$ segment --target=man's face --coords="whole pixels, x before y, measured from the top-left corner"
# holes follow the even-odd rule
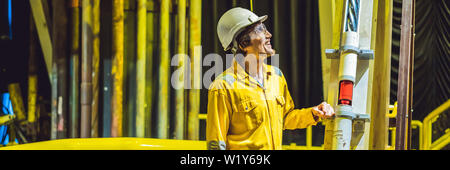
[[[268,56],[266,57],[271,56],[275,54],[275,50],[274,49],[273,50],[270,42],[272,35],[269,31],[268,31],[263,23],[259,23],[254,27],[252,32],[250,32],[250,45],[245,48],[246,51],[250,53],[266,54]]]

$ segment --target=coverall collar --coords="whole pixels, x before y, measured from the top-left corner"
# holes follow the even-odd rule
[[[264,82],[264,87],[262,84],[258,83],[258,81],[248,74],[239,62],[234,58],[233,57],[232,67],[233,73],[235,73],[238,80],[243,80],[241,81],[249,80],[249,82],[250,82],[257,85],[263,89],[267,89],[265,87],[266,82],[268,82],[268,76],[272,75],[272,69],[268,69],[270,68],[266,65],[268,64],[263,63],[262,68],[263,66],[263,72],[265,72],[265,74],[263,74]]]

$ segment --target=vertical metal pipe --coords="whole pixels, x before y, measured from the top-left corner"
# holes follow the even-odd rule
[[[71,46],[70,77],[70,100],[69,98],[70,116],[69,137],[74,138],[78,138],[79,136],[79,87],[79,60],[80,52],[79,41],[80,37],[79,30],[80,13],[79,6],[79,0],[72,0],[71,3]]]
[[[93,44],[92,37],[93,32],[92,31],[92,6],[93,0],[82,0],[82,37],[81,41],[82,47],[81,52],[82,50],[81,71],[81,92],[80,96],[81,112],[81,133],[80,138],[87,138],[91,137],[91,116],[92,110],[91,106],[92,102],[92,49]]]
[[[397,94],[398,102],[398,109],[396,123],[396,139],[395,150],[406,150],[408,145],[407,141],[409,128],[408,125],[408,120],[411,115],[412,101],[412,84],[412,71],[413,67],[411,65],[413,58],[414,54],[412,53],[413,41],[413,14],[414,0],[402,0],[402,7],[401,32],[400,43],[399,65],[398,86],[398,90]]]
[[[158,98],[159,96],[158,105],[158,109],[157,132],[157,137],[164,139],[168,138],[169,120],[168,121],[169,111],[169,83],[168,79],[170,70],[169,55],[170,51],[169,50],[169,0],[161,0],[160,9],[160,52],[159,75],[159,83]]]
[[[124,37],[123,39],[124,27],[124,19],[123,0],[113,0],[113,5],[112,20],[113,18],[112,27],[112,36],[113,40],[112,51],[112,67],[111,76],[113,77],[112,88],[112,93],[111,110],[112,114],[111,129],[111,137],[121,137],[123,133],[122,129],[123,109],[123,63],[123,45]]]
[[[191,89],[189,95],[189,100],[188,123],[188,140],[199,140],[199,121],[198,116],[200,104],[200,97],[201,79],[202,74],[201,69],[201,62],[202,58],[201,49],[201,12],[202,0],[190,0],[190,8],[189,12],[190,20],[189,35],[190,33],[189,45],[191,61],[191,85]]]
[[[53,59],[51,60],[53,60],[52,64],[50,77],[51,85],[51,124],[50,122],[51,132],[50,139],[57,139],[57,97],[57,78],[58,80],[57,73],[57,66]]]
[[[312,126],[308,126],[310,127],[307,127],[306,132],[306,143],[307,149],[311,149],[312,147]]]
[[[410,102],[409,105],[410,109],[409,109],[407,125],[408,129],[408,134],[406,144],[407,150],[410,150],[411,148],[411,143],[412,129],[411,125],[412,121],[413,103],[413,94],[414,76],[414,50],[415,42],[414,44],[415,36],[415,0],[412,0],[412,22],[411,35],[410,60],[410,72],[409,74],[410,80],[409,101]]]
[[[100,31],[100,0],[93,0],[92,9],[92,39],[93,37],[92,44],[92,94],[92,99],[91,108],[92,106],[91,115],[91,137],[98,137],[98,133],[99,109],[99,79],[100,73],[99,75],[100,70],[99,66],[100,62],[100,39],[99,35]]]
[[[36,108],[37,94],[38,86],[37,63],[37,57],[36,53],[38,48],[37,44],[38,40],[36,38],[36,31],[34,23],[32,19],[30,19],[30,38],[29,49],[30,51],[28,65],[29,65],[28,72],[28,114],[27,119],[29,124],[29,128],[28,128],[31,138],[32,136],[31,141],[36,141],[37,124],[36,121],[37,120],[36,115]]]
[[[101,73],[102,75],[101,99],[102,103],[100,107],[102,111],[100,117],[102,120],[102,130],[101,137],[111,137],[111,109],[112,91],[111,84],[112,78],[111,74],[112,58],[112,12],[112,1],[100,1],[101,5],[100,12],[101,23],[100,28],[101,26],[100,39],[101,42],[100,47],[101,54],[100,61],[101,59],[100,66],[102,69]]]
[[[67,69],[67,56],[68,52],[67,47],[67,27],[68,19],[66,10],[67,6],[66,1],[54,0],[52,2],[53,17],[52,22],[52,36],[54,61],[56,58],[57,66],[57,74],[58,78],[57,87],[58,94],[57,105],[57,117],[58,121],[57,128],[57,138],[67,138],[67,116],[68,96]]]
[[[147,23],[146,21],[147,13],[147,9],[146,5],[147,0],[137,0],[137,76],[136,80],[137,80],[136,108],[137,112],[136,117],[136,137],[144,137],[145,135],[145,92],[146,82],[145,78],[146,74],[146,27]]]
[[[148,1],[147,6],[147,10],[149,10],[147,13],[147,30],[146,37],[147,35],[146,55],[147,59],[146,60],[146,89],[145,91],[146,95],[145,106],[146,104],[145,113],[145,137],[151,137],[152,126],[151,122],[152,122],[152,112],[153,86],[153,62],[155,38],[155,30],[154,32],[155,24],[155,2],[153,1]]]
[[[178,33],[176,38],[177,40],[177,44],[178,64],[178,70],[182,70],[180,76],[180,80],[176,81],[177,85],[176,86],[181,88],[176,90],[175,109],[175,137],[177,139],[184,139],[184,125],[185,116],[184,118],[185,113],[184,102],[184,74],[185,66],[184,55],[186,52],[185,47],[186,15],[186,0],[178,0],[178,8],[177,15],[178,19],[177,32]]]
[[[136,118],[136,82],[136,25],[136,0],[128,0],[124,2],[124,42],[123,46],[124,50],[124,54],[123,83],[124,83],[123,90],[123,109],[123,135],[128,137],[135,136],[136,124],[135,120]]]

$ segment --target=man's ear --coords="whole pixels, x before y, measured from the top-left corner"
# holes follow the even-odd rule
[[[244,49],[246,48],[241,45],[243,44],[240,44],[238,45],[241,50],[245,52],[248,52]]]

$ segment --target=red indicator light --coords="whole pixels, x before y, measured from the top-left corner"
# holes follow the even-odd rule
[[[353,89],[353,83],[352,81],[344,80],[340,82],[339,97],[338,104],[349,105],[351,105],[352,101]]]

